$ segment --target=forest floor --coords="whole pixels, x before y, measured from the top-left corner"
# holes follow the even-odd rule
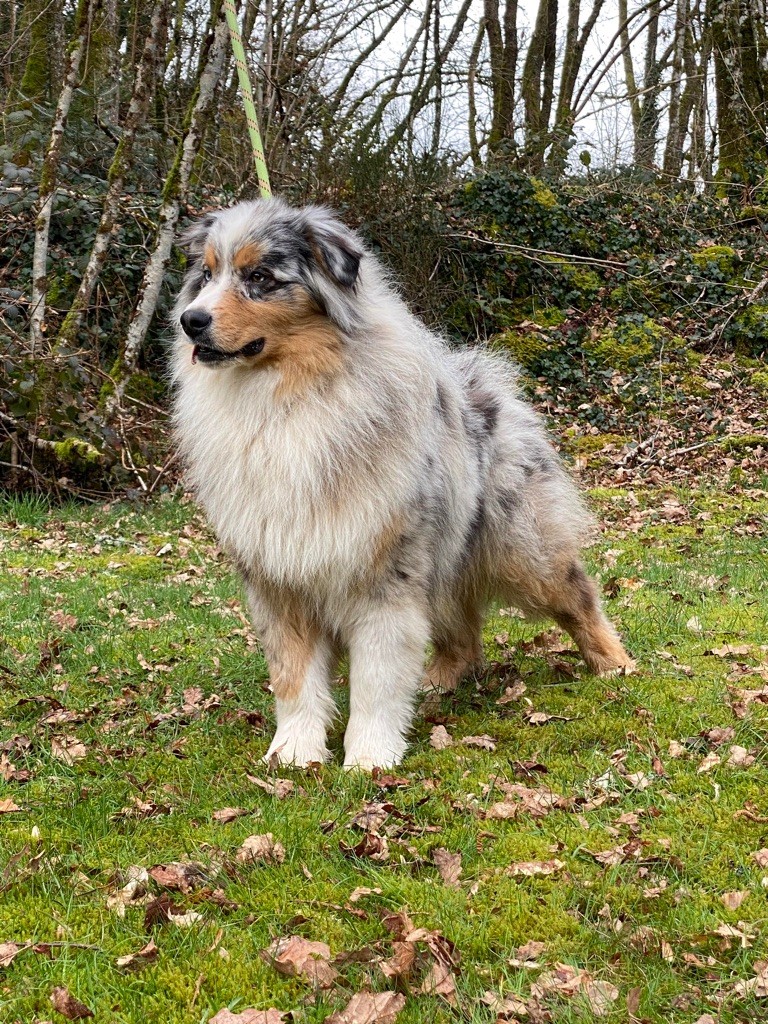
[[[486,629],[489,670],[415,726],[411,750],[401,768],[372,778],[339,767],[346,680],[337,687],[342,716],[333,736],[334,762],[307,772],[263,765],[273,717],[265,667],[245,614],[238,582],[190,502],[168,498],[151,505],[47,506],[29,497],[5,501],[0,545],[0,1022],[84,1019],[123,1024],[330,1022],[334,1024],[515,1021],[753,1022],[768,1015],[768,582],[765,532],[768,492],[755,486],[592,489],[591,498],[605,530],[588,556],[639,671],[605,680],[588,675],[567,637],[500,609]]]

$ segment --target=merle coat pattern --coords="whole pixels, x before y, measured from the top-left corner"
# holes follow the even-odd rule
[[[482,351],[454,352],[410,313],[372,254],[327,209],[293,209],[277,199],[247,203],[202,218],[186,235],[190,267],[176,306],[177,335],[172,357],[178,442],[194,489],[218,536],[243,574],[254,624],[264,648],[276,702],[277,728],[267,756],[300,766],[328,758],[326,735],[335,711],[330,682],[341,649],[350,656],[350,716],[345,735],[345,766],[395,765],[405,754],[413,711],[420,689],[448,692],[482,661],[481,628],[488,603],[498,598],[536,617],[551,617],[573,636],[590,670],[606,673],[632,664],[601,608],[596,587],[583,569],[579,553],[590,524],[579,496],[548,441],[541,419],[521,400],[510,363]],[[425,650],[434,649],[425,670]]]

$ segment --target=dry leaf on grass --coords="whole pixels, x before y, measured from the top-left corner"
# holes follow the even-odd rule
[[[12,942],[0,943],[0,968],[4,968],[10,966],[17,954],[26,947]]]
[[[72,996],[66,987],[61,986],[54,989],[50,996],[50,1001],[56,1011],[65,1017],[70,1020],[79,1020],[93,1017],[94,1013],[85,1005]]]
[[[462,872],[462,857],[460,853],[452,853],[446,849],[440,848],[433,851],[433,862],[437,868],[441,878],[448,887],[459,888],[459,878]]]
[[[331,988],[339,974],[330,963],[330,949],[325,943],[309,941],[298,935],[277,938],[261,955],[262,959],[280,973],[292,977],[299,977],[311,982],[321,988]]]
[[[203,919],[203,915],[194,911],[184,912],[181,908],[174,904],[167,893],[162,893],[160,896],[150,901],[145,910],[144,927],[147,932],[159,925],[170,924],[182,928],[189,928]]]
[[[60,737],[53,737],[51,741],[51,753],[53,757],[64,762],[65,764],[72,765],[75,761],[83,759],[87,756],[88,751],[85,745],[74,735],[69,735]]]
[[[354,889],[348,898],[348,903],[354,903],[366,896],[375,894],[380,895],[382,894],[382,890],[378,887],[372,888],[362,886]]]
[[[758,961],[752,966],[756,977],[743,981],[737,982],[734,986],[732,991],[738,996],[742,996],[751,995],[756,998],[768,998],[768,961]]]
[[[374,802],[367,802],[351,819],[348,827],[359,829],[364,832],[377,832],[386,821],[390,814],[394,809],[394,804],[387,802]]]
[[[237,808],[227,807],[214,812],[212,817],[215,822],[225,824],[231,822],[239,817],[247,815],[251,812],[243,808]]]
[[[707,754],[700,763],[697,769],[697,774],[702,774],[709,771],[716,766],[721,763],[721,759],[719,755],[713,751]]]
[[[752,944],[751,940],[755,938],[757,933],[755,926],[747,922],[742,921],[738,921],[736,926],[722,923],[710,934],[728,939],[737,939],[741,948],[750,948]],[[730,942],[726,944],[730,948]]]
[[[442,996],[454,1008],[457,1004],[455,979],[451,963],[443,960],[436,960],[431,966],[418,992],[424,995]]]
[[[250,775],[246,775],[248,781],[262,789],[269,794],[274,796],[278,799],[283,799],[295,792],[304,793],[301,789],[297,789],[295,784],[292,780],[280,778],[266,780]]]
[[[749,891],[731,891],[721,895],[720,899],[726,908],[732,911],[737,910],[749,895]]]
[[[12,798],[7,798],[0,801],[0,814],[19,812],[23,810],[20,806],[15,803]]]
[[[209,1019],[209,1024],[282,1024],[286,1019],[286,1014],[273,1008],[265,1010],[246,1009],[238,1013],[234,1013],[224,1007]]]
[[[750,854],[751,858],[756,862],[759,867],[763,869],[768,868],[768,848],[764,848]]]
[[[146,902],[149,884],[149,875],[146,869],[137,865],[131,865],[124,876],[126,883],[120,890],[107,896],[107,907],[116,910],[119,917],[125,917],[125,907],[131,905],[135,905],[142,902]]]
[[[56,610],[51,613],[49,617],[52,624],[63,630],[72,630],[78,625],[78,619],[74,616],[66,613],[61,610]]]
[[[735,767],[742,767],[744,768],[752,766],[756,761],[756,757],[745,748],[738,745],[732,745],[729,750],[729,756],[725,764]]]
[[[170,863],[156,865],[149,869],[149,875],[156,883],[164,888],[185,893],[189,892],[196,888],[200,888],[207,881],[208,873],[206,867],[198,862],[170,862]]]
[[[389,846],[386,838],[372,833],[366,833],[356,845],[351,846],[339,840],[339,848],[344,856],[366,858],[380,862],[386,861],[389,856]]]
[[[437,750],[441,750],[453,745],[454,741],[443,725],[436,725],[431,731],[429,743],[431,747]]]
[[[136,970],[141,968],[155,961],[159,954],[159,950],[152,939],[141,949],[135,953],[126,955],[121,957],[116,960],[116,965],[118,968]]]
[[[515,994],[508,994],[502,998],[489,991],[482,996],[480,1001],[489,1007],[497,1016],[499,1020],[506,1020],[513,1016],[528,1017],[528,1008],[526,1002],[519,996]]]
[[[111,816],[114,820],[127,819],[144,819],[152,817],[167,815],[172,812],[171,806],[167,804],[158,804],[153,801],[145,801],[137,797],[133,797],[131,806],[125,807]]]
[[[610,983],[596,980],[587,972],[565,964],[557,964],[553,971],[541,975],[531,988],[532,995],[537,998],[544,997],[551,992],[569,998],[579,994],[585,997],[593,1013],[597,1016],[602,1016],[610,1012],[611,1004],[619,997],[619,989]]]
[[[282,864],[285,859],[285,848],[280,842],[275,841],[272,832],[260,835],[253,835],[246,838],[236,853],[236,858],[240,863],[262,862],[268,864]]]
[[[523,876],[530,877],[551,875],[563,869],[566,865],[561,860],[555,859],[544,861],[520,862],[511,863],[504,871],[504,874],[514,877]]]
[[[490,752],[495,751],[497,742],[496,739],[484,733],[483,735],[463,737],[461,741],[464,745],[486,750]]]
[[[405,1004],[405,996],[400,993],[390,992],[376,993],[363,992],[355,994],[344,1009],[333,1014],[326,1019],[326,1024],[393,1024]]]

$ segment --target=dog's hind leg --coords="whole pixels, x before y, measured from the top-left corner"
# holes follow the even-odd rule
[[[297,601],[285,596],[282,601],[266,600],[263,594],[249,587],[249,601],[254,622],[262,644],[270,672],[270,681],[276,704],[276,731],[264,760],[275,758],[281,763],[303,766],[313,762],[324,762],[328,757],[326,742],[327,731],[335,712],[331,689],[331,673],[336,652],[330,639],[322,634],[317,625]]]
[[[423,668],[424,653],[429,633],[428,616],[417,602],[393,601],[373,602],[357,616],[349,636],[350,668],[350,717],[344,740],[346,768],[357,767],[369,770],[376,766],[390,767],[400,762],[404,754]]]
[[[519,564],[512,566],[504,581],[505,595],[531,616],[552,618],[574,639],[589,669],[598,675],[623,669],[631,670],[634,666],[615,629],[602,610],[597,585],[587,574],[578,555],[574,554],[561,558],[541,572],[523,571]]]
[[[421,683],[427,697],[454,692],[462,678],[482,667],[484,660],[482,641],[482,605],[477,599],[468,596],[455,605],[451,612],[433,631],[434,654],[428,664]]]

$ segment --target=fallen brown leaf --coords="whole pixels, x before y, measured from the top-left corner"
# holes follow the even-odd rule
[[[74,735],[69,735],[60,737],[53,737],[51,741],[51,753],[53,757],[64,762],[65,764],[72,765],[75,761],[83,759],[87,756],[88,751],[85,745]]]
[[[158,804],[153,801],[145,801],[138,797],[133,797],[131,806],[125,807],[111,816],[114,820],[127,819],[142,819],[170,814],[172,810],[171,806],[167,804]]]
[[[729,750],[729,755],[726,764],[736,767],[750,767],[755,763],[756,759],[755,755],[751,753],[744,747],[737,745],[732,745]]]
[[[480,1001],[489,1007],[493,1012],[497,1014],[497,1021],[509,1020],[513,1016],[528,1017],[528,1007],[525,1001],[519,996],[515,994],[508,994],[502,998],[491,992],[485,992]]]
[[[348,1004],[344,1009],[333,1014],[326,1019],[326,1024],[393,1024],[405,1004],[405,997],[402,993],[388,992],[377,993],[361,992],[354,995]],[[213,1020],[210,1024],[216,1024]]]
[[[12,798],[7,798],[0,801],[0,814],[19,812],[23,810],[20,806],[16,804]]]
[[[768,848],[764,848],[749,854],[758,865],[762,869],[768,868]]]
[[[433,862],[437,868],[441,878],[446,885],[453,888],[459,888],[459,878],[462,872],[462,857],[460,853],[452,853],[446,849],[440,848],[433,851]]]
[[[50,1001],[56,1011],[65,1017],[70,1020],[79,1020],[93,1017],[94,1013],[84,1004],[80,1002],[70,993],[66,987],[61,986],[54,989],[50,996]]]
[[[227,807],[214,812],[212,816],[213,820],[219,823],[225,824],[231,822],[239,817],[247,815],[251,812],[243,808],[239,808]]]
[[[331,988],[339,974],[330,963],[330,949],[325,943],[309,941],[298,935],[277,938],[261,955],[262,959],[280,973],[292,977],[300,977],[311,982],[320,988]]]
[[[209,1019],[209,1024],[282,1024],[286,1019],[286,1014],[273,1008],[266,1010],[245,1009],[239,1013],[234,1013],[224,1007]]]
[[[366,833],[356,845],[351,846],[339,840],[339,847],[344,856],[350,857],[354,856],[369,859],[380,862],[386,861],[389,856],[389,846],[386,838],[372,833]]]
[[[419,993],[425,995],[439,995],[455,1008],[457,1004],[455,979],[451,964],[441,959],[436,961],[432,964],[419,989]]]
[[[488,735],[484,734],[483,735],[463,737],[461,741],[464,745],[486,750],[491,752],[496,750],[496,739]]]
[[[13,961],[18,953],[26,947],[12,942],[6,943],[0,943],[0,968],[8,967]]]
[[[731,891],[721,895],[720,899],[726,908],[733,911],[738,909],[746,898],[749,896],[749,891]]]
[[[278,799],[284,799],[296,791],[296,785],[292,780],[280,778],[275,778],[270,780],[266,780],[250,775],[246,775],[248,781],[262,789],[269,794],[274,796]]]
[[[149,874],[157,884],[165,888],[186,893],[203,885],[207,879],[207,870],[204,865],[198,862],[171,862],[167,864],[159,864],[149,869]]]
[[[236,853],[236,858],[240,863],[261,862],[269,864],[282,864],[285,859],[285,848],[281,843],[275,840],[272,832],[260,835],[253,835],[246,838]]]
[[[453,745],[454,741],[443,725],[436,725],[431,731],[429,743],[431,747],[437,750],[441,750]]]
[[[121,957],[116,960],[116,967],[123,969],[139,969],[155,961],[159,954],[159,950],[152,939],[141,949],[135,953],[126,955]]]
[[[743,981],[738,982],[733,986],[733,991],[736,995],[741,996],[751,995],[756,998],[768,998],[768,961],[756,961],[753,967],[756,977]]]
[[[529,877],[536,876],[544,876],[553,874],[563,869],[565,865],[563,861],[555,859],[544,861],[522,862],[511,863],[504,871],[503,873],[512,877],[525,876]]]

